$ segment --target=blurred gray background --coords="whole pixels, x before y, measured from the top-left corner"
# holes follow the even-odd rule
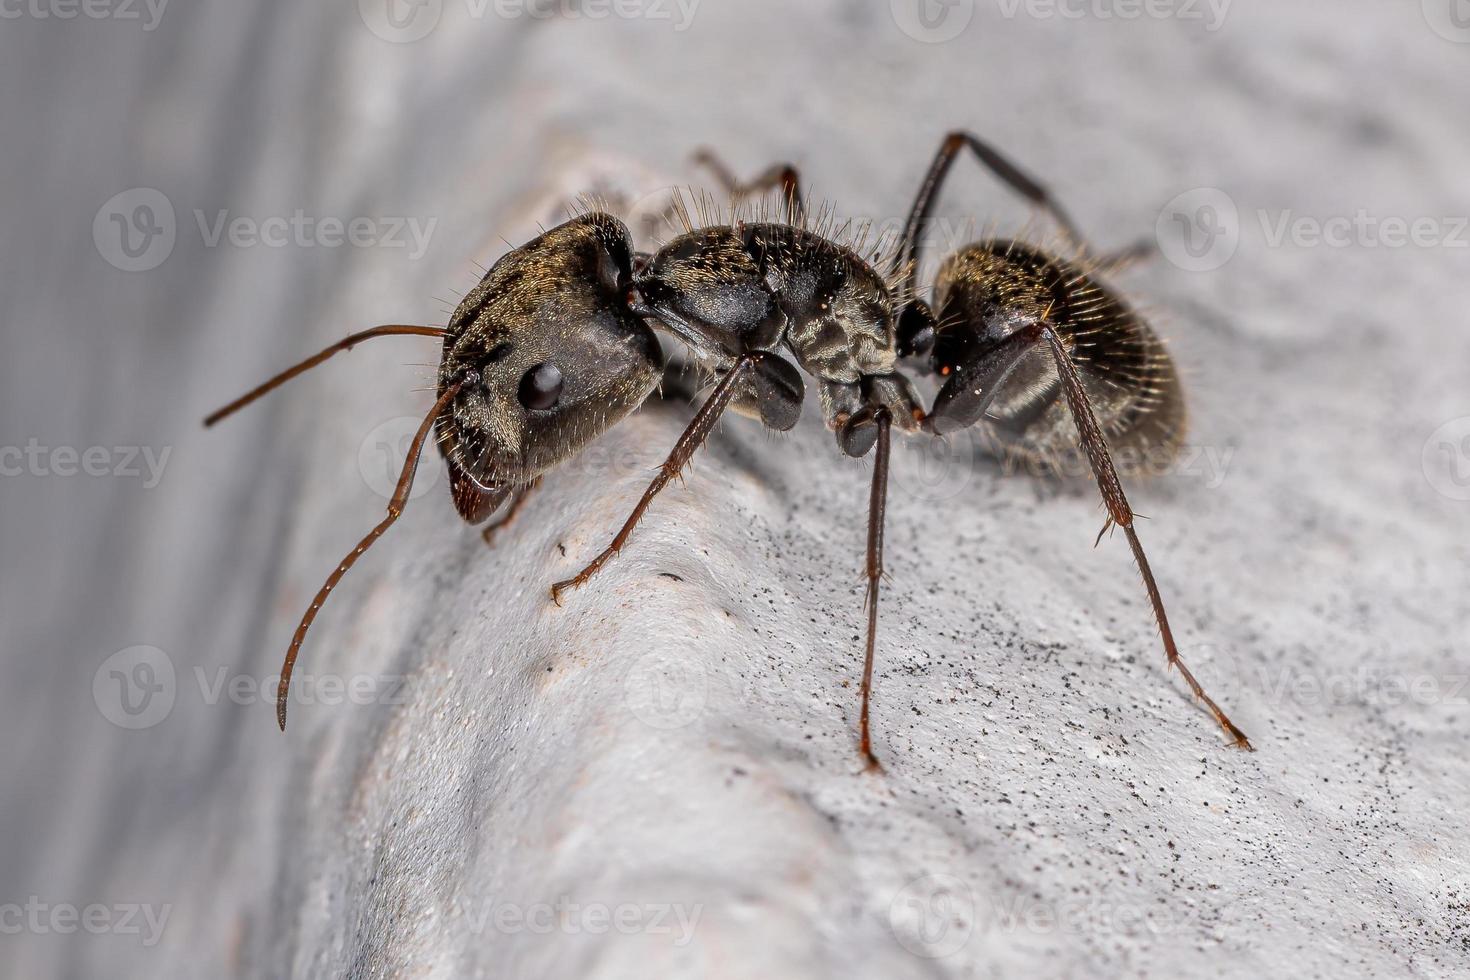
[[[1420,0],[946,0],[854,2],[448,0],[5,4],[0,22],[0,329],[0,657],[0,976],[418,976],[1459,976],[1470,967],[1470,752],[1470,385],[1470,180],[1470,6]],[[838,213],[893,226],[946,129],[977,130],[1045,180],[1101,246],[1157,235],[1162,255],[1118,278],[1168,338],[1189,386],[1194,431],[1178,464],[1128,484],[1186,656],[1260,750],[1236,754],[1167,672],[1121,538],[1090,548],[1103,516],[1088,482],[1006,473],[975,438],[897,448],[875,719],[886,775],[859,776],[855,745],[865,464],[840,459],[810,407],[797,431],[777,439],[730,419],[615,565],[558,611],[544,590],[602,547],[689,416],[687,404],[653,403],[552,479],[492,551],[454,517],[437,459],[422,466],[423,495],[329,603],[302,655],[307,691],[286,737],[274,729],[271,681],[301,609],[334,562],[380,515],[407,429],[427,407],[434,344],[405,338],[359,348],[208,434],[204,413],[348,331],[380,322],[438,323],[485,266],[591,190],[638,214],[703,177],[688,156],[708,144],[744,174],[789,159]],[[1027,211],[965,160],[940,206],[947,227],[1017,227]]]

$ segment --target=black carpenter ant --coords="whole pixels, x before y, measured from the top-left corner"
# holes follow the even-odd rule
[[[508,501],[502,526],[541,477],[639,406],[657,388],[665,363],[652,324],[680,339],[719,380],[612,542],[574,577],[551,587],[554,602],[581,585],[622,549],[654,497],[684,468],[727,408],[754,417],[776,431],[795,426],[805,393],[800,367],[814,378],[823,415],[844,454],[859,458],[875,450],[867,541],[867,637],[862,684],[860,749],[873,767],[869,723],[891,429],[944,433],[988,420],[1010,446],[1041,457],[1070,439],[1069,415],[1107,504],[1108,524],[1123,527],[1145,582],[1169,659],[1240,747],[1250,744],[1182,665],[1107,444],[1173,447],[1183,432],[1183,402],[1171,361],[1148,326],[1082,267],[1017,242],[989,241],[967,246],[943,262],[930,304],[916,296],[919,251],[937,194],[956,155],[967,147],[1005,182],[1051,214],[1080,246],[1073,224],[1041,186],[972,135],[949,135],[922,184],[896,252],[883,270],[821,224],[808,224],[795,169],[777,165],[749,185],[740,185],[711,158],[705,158],[736,197],[778,186],[785,192],[786,220],[695,224],[681,207],[685,231],[652,254],[636,254],[624,223],[600,210],[582,214],[501,257],[456,309],[447,327],[385,326],[351,335],[207,417],[208,426],[327,358],[366,339],[387,335],[436,336],[444,340],[436,402],[417,431],[386,516],[330,574],[296,629],[281,672],[277,719],[284,730],[290,674],[307,631],[325,599],[355,561],[401,514],[431,428],[447,461],[454,504],[467,523],[482,524]],[[928,414],[898,362],[912,358],[946,379]]]

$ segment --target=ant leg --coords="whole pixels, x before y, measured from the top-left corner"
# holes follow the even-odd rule
[[[940,434],[973,424],[981,418],[1010,372],[1026,353],[1044,343],[1053,357],[1075,426],[1109,515],[1104,532],[1116,524],[1124,529],[1147,592],[1170,666],[1178,668],[1196,697],[1200,699],[1239,748],[1252,748],[1246,736],[1207,694],[1180,658],[1159,590],[1133,524],[1134,515],[1124,493],[1102,434],[1074,365],[1056,332],[1048,324],[1033,324],[982,351],[958,369],[938,395],[926,426]]]
[[[514,491],[504,514],[500,517],[486,526],[481,532],[484,543],[488,546],[493,546],[493,541],[498,531],[512,523],[522,508],[525,502],[540,485],[541,477],[537,476],[531,483]]]
[[[393,496],[388,505],[387,516],[366,535],[329,576],[314,598],[295,632],[280,672],[277,695],[277,717],[281,731],[285,730],[290,680],[298,654],[308,631],[321,607],[342,578],[368,548],[394,524],[406,506],[425,442],[435,421],[463,387],[463,382],[456,382],[445,390],[423,421],[409,448],[406,460]]]
[[[1032,324],[1021,328],[999,341],[983,347],[958,364],[936,396],[924,425],[931,431],[942,435],[972,426],[982,418],[1006,379],[1025,355],[1036,348],[1041,340],[1041,325]]]
[[[981,164],[1015,192],[1050,215],[1079,249],[1087,250],[1087,243],[1070,217],[1044,186],[973,134],[955,130],[946,137],[921,185],[907,220],[900,249],[895,258],[894,271],[902,271],[907,263],[908,286],[907,295],[917,295],[921,239],[927,228],[937,196],[957,155],[968,146]]]
[[[694,162],[707,168],[735,201],[780,187],[787,210],[787,221],[799,225],[804,221],[805,211],[801,190],[799,173],[791,164],[776,163],[750,181],[742,183],[714,152],[707,148],[700,148],[694,155]]]
[[[1144,237],[1128,245],[1117,248],[1098,256],[1094,261],[1095,265],[1108,272],[1116,271],[1118,268],[1153,259],[1158,255],[1158,245],[1154,238]]]
[[[1058,335],[1049,325],[1042,325],[1041,332],[1057,366],[1073,420],[1109,513],[1103,532],[1115,524],[1123,528],[1143,580],[1160,632],[1169,666],[1178,668],[1195,696],[1202,701],[1238,748],[1253,750],[1248,738],[1207,694],[1180,658],[1155,579],[1133,525],[1134,517],[1112,463],[1105,441],[1077,372]]]
[[[741,386],[747,375],[766,354],[755,352],[741,355],[737,358],[683,434],[611,544],[573,578],[555,583],[551,589],[551,598],[560,606],[562,593],[584,584],[624,547],[634,528],[647,510],[653,499],[690,461]]]
[[[860,748],[869,770],[881,770],[881,765],[871,749],[870,732],[870,701],[876,644],[880,582],[883,575],[883,545],[887,487],[889,468],[891,416],[887,408],[878,408],[872,414],[877,426],[876,454],[870,497],[865,571],[868,583],[865,605],[868,613],[867,634],[861,692]]]

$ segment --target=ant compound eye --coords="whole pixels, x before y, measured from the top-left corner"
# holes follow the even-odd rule
[[[544,362],[530,368],[521,379],[518,391],[518,398],[522,406],[530,410],[546,410],[556,406],[563,389],[563,377],[561,371],[551,362]]]

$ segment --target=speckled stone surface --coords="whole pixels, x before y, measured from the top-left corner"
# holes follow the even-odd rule
[[[1470,971],[1470,682],[1470,385],[1467,74],[1470,48],[1446,4],[1258,0],[1209,5],[950,3],[773,3],[634,4],[600,20],[590,0],[549,21],[504,4],[361,5],[220,3],[168,6],[159,20],[7,18],[0,32],[5,264],[0,276],[0,447],[8,447],[0,513],[1,732],[0,959],[15,976],[816,977],[1453,977]],[[1128,486],[1186,658],[1257,745],[1236,753],[1167,671],[1121,537],[1091,548],[1103,515],[1089,483],[1008,473],[972,438],[896,447],[875,718],[885,775],[862,775],[855,745],[866,464],[842,459],[812,410],[784,437],[732,417],[600,579],[555,609],[545,591],[603,546],[690,415],[686,403],[654,402],[552,478],[490,551],[455,518],[437,460],[404,519],[334,595],[306,646],[289,733],[276,732],[268,691],[296,619],[327,570],[381,514],[391,458],[427,404],[434,344],[405,338],[361,347],[213,432],[197,419],[273,370],[354,329],[380,322],[438,322],[485,265],[588,189],[644,209],[669,185],[702,182],[689,153],[713,144],[743,173],[788,158],[840,213],[895,224],[945,129],[978,130],[1043,177],[1101,246],[1160,233],[1164,255],[1116,279],[1167,336],[1189,387],[1193,430],[1182,462]],[[1022,225],[1026,209],[963,162],[940,210],[951,228]],[[370,247],[326,245],[321,219],[369,218]],[[163,239],[123,252],[115,215],[134,233],[171,227],[172,250],[149,270]],[[57,447],[103,447],[98,476],[72,475]],[[67,929],[66,909],[93,906],[96,929]],[[275,216],[286,245],[249,243]]]

